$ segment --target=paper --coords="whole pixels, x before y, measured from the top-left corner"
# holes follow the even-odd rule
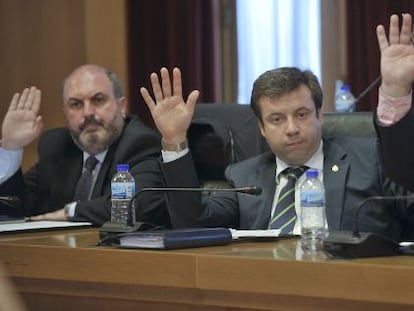
[[[267,238],[276,238],[280,236],[280,229],[257,230],[242,230],[230,229],[232,236],[233,240],[236,240],[242,238],[258,238],[262,237]]]
[[[0,223],[0,233],[8,232],[21,231],[39,230],[44,229],[53,229],[62,228],[79,227],[92,226],[92,223],[88,222],[79,222],[57,221],[26,221],[28,222],[10,223]]]

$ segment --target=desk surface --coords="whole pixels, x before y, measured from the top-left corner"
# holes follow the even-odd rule
[[[404,256],[350,260],[330,260],[323,258],[306,258],[300,253],[298,240],[292,239],[271,242],[239,243],[223,246],[164,251],[154,250],[119,249],[111,247],[97,247],[98,231],[90,228],[0,235],[0,258],[31,310],[44,310],[46,304],[50,310],[114,310],[130,310],[139,306],[144,310],[333,310],[413,310],[414,257]]]

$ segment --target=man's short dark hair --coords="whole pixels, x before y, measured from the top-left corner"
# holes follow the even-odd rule
[[[323,92],[316,76],[309,70],[303,71],[295,67],[283,67],[267,71],[258,77],[254,82],[250,102],[250,106],[259,120],[262,120],[261,117],[260,105],[258,103],[263,97],[272,98],[277,98],[298,89],[300,86],[304,85],[308,87],[315,105],[316,111],[317,113],[321,109],[323,101]]]

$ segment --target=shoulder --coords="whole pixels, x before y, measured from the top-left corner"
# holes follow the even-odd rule
[[[244,175],[251,171],[255,171],[263,167],[270,166],[275,166],[275,155],[271,152],[267,152],[262,154],[252,157],[242,161],[229,165],[226,170],[226,173],[232,175],[240,175],[238,174]]]
[[[347,151],[354,152],[360,152],[363,150],[372,150],[376,152],[377,138],[375,137],[362,137],[342,136],[337,137],[332,137],[328,139],[324,139],[324,147],[338,148],[339,146]]]
[[[44,132],[41,136],[39,140],[39,146],[38,144],[39,154],[46,151],[63,152],[67,151],[68,148],[72,149],[77,146],[73,142],[68,129],[63,127],[50,129]]]
[[[354,165],[366,166],[366,168],[379,165],[379,161],[377,147],[377,137],[336,137],[325,140],[323,148],[325,159],[336,160],[345,160]]]
[[[140,158],[149,156],[150,157],[156,156],[157,158],[160,154],[161,148],[161,138],[158,132],[147,126],[136,116],[129,115],[125,120],[125,124],[124,129],[119,139],[110,147],[110,151],[115,153],[118,158],[123,159],[133,157]]]
[[[160,134],[156,131],[143,123],[141,119],[137,116],[133,115],[128,115],[125,120],[125,125],[124,130],[122,136],[125,139],[131,138],[132,139],[148,139],[158,141],[161,139]]]

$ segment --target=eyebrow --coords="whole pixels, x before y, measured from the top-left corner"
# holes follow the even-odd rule
[[[90,97],[91,99],[92,97],[92,99],[100,96],[107,97],[108,97],[108,95],[102,92],[97,92],[97,93]]]
[[[108,97],[108,95],[102,92],[98,92],[96,93],[89,98],[92,99],[93,99],[99,96]],[[70,97],[66,100],[69,101],[84,101],[76,97]]]

